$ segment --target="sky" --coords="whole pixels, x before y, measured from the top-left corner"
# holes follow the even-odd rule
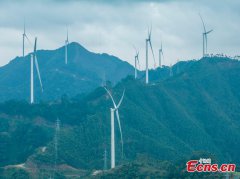
[[[145,39],[147,38],[148,28],[152,27],[152,42],[155,58],[158,64],[158,51],[162,42],[164,55],[163,64],[167,65],[173,64],[180,60],[200,59],[202,55],[202,37],[203,27],[199,15],[200,12],[206,24],[207,31],[213,29],[213,32],[208,35],[208,52],[214,54],[223,53],[231,56],[240,55],[240,38],[239,34],[240,24],[240,0],[169,0],[115,0],[111,1],[103,0],[35,0],[37,1],[23,0],[19,1],[13,0],[10,2],[6,0],[0,0],[0,66],[3,66],[16,57],[22,55],[22,39],[24,19],[26,26],[26,34],[33,43],[35,35],[38,37],[38,49],[52,50],[63,46],[66,38],[66,31],[68,27],[70,41],[78,42],[90,51],[98,53],[108,53],[128,62],[133,65],[135,53],[134,46],[139,50],[139,57],[141,69],[145,67]],[[30,53],[33,49],[32,45],[26,42],[26,53]],[[153,67],[153,59],[150,53],[149,62],[151,67]]]

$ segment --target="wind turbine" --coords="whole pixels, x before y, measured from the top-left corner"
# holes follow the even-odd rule
[[[111,116],[111,168],[115,168],[115,132],[114,117],[116,112],[116,114],[117,120],[120,132],[122,148],[122,159],[123,157],[123,142],[122,131],[121,124],[119,116],[119,114],[118,110],[122,102],[125,92],[125,90],[124,90],[121,98],[118,104],[116,106],[116,104],[110,92],[107,88],[104,87],[104,88],[110,97],[112,101],[113,105],[113,108],[110,108]]]
[[[162,58],[164,57],[163,54],[162,41],[161,43],[161,48],[159,50],[159,66],[161,69],[162,65]]]
[[[148,29],[148,38],[146,40],[146,84],[150,83],[149,82],[148,69],[149,68],[148,65],[148,43],[150,46],[153,57],[154,61],[154,69],[156,66],[155,59],[152,46],[151,39],[151,32],[152,28],[151,26],[150,31]]]
[[[39,80],[39,81],[41,88],[42,93],[43,91],[43,90],[41,78],[39,68],[37,57],[36,51],[37,45],[37,38],[35,38],[34,48],[34,52],[30,55],[31,57],[30,78],[30,103],[33,104],[34,102],[34,71],[33,73],[34,69],[34,63],[37,71],[37,72]]]
[[[135,59],[135,79],[137,79],[137,63],[140,68],[139,61],[139,51],[136,50],[136,48],[135,48],[136,52]]]
[[[25,37],[29,42],[30,44],[30,41],[27,36],[26,34],[25,23],[25,19],[24,21],[24,31],[22,37],[23,35],[23,57],[25,57]]]
[[[67,37],[65,41],[65,64],[69,63],[68,62],[68,43],[69,45],[68,36],[68,28],[67,30]]]
[[[207,53],[207,46],[208,40],[207,39],[207,35],[213,31],[214,30],[211,30],[207,31],[202,17],[200,13],[199,14],[199,15],[203,25],[203,31],[204,29],[203,34],[203,56],[204,58]]]

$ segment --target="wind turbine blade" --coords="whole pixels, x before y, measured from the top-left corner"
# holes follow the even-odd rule
[[[119,105],[118,103],[118,107],[116,105],[110,92],[107,88],[104,87],[104,88],[110,97],[113,103],[114,107],[116,111],[117,120],[120,132],[121,137],[122,151],[122,158],[123,156],[123,142],[122,131],[121,124],[118,111],[118,108],[120,106],[123,99],[123,98],[125,91],[124,89],[124,91],[121,99],[120,100]]]
[[[43,89],[41,77],[39,69],[39,67],[37,59],[36,53],[34,54],[35,58],[35,65],[36,67],[39,80],[42,92],[43,92]]]
[[[206,32],[206,30],[204,22],[202,17],[200,13],[199,14],[199,15],[201,19],[203,26],[205,34]]]
[[[152,24],[151,23],[149,35],[149,39],[152,39],[151,38],[152,28]],[[151,41],[152,40],[150,40],[150,41]]]
[[[212,32],[214,30],[211,30],[207,32],[204,34],[208,34]]]
[[[161,52],[162,56],[162,57],[164,61],[164,55],[162,50]]]
[[[205,38],[206,46],[205,44],[206,48],[206,52],[207,54],[207,49],[208,43],[207,45],[208,41],[207,38],[207,34],[205,34]]]
[[[148,26],[148,40],[150,36],[150,30]]]
[[[132,45],[136,53],[137,53],[137,49],[136,49],[135,45]]]
[[[31,46],[32,44],[27,35],[25,33],[24,35],[30,44]]]
[[[109,90],[105,87],[104,88],[110,97],[113,103],[115,110],[117,108],[116,104]]]
[[[37,42],[37,38],[35,38],[34,49],[34,53],[36,57],[36,50]]]
[[[118,109],[120,106],[122,102],[123,98],[125,94],[125,88],[122,95],[122,96],[116,108]]]
[[[122,131],[120,119],[118,111],[118,109],[116,109],[116,112],[117,120],[119,128],[121,140],[122,148],[122,159],[123,157],[123,142]]]
[[[138,52],[136,48],[133,44],[133,48],[134,48],[136,53],[135,58],[137,58],[138,60],[139,50]]]
[[[139,51],[137,55],[137,60],[139,68],[140,69],[139,56]]]
[[[43,90],[41,78],[40,74],[39,67],[37,59],[36,48],[37,50],[37,38],[35,38],[34,49],[34,59],[37,72],[40,84],[42,92],[43,92]]]
[[[152,46],[151,40],[151,38],[149,42],[152,53],[154,61],[154,68],[156,65],[155,58]]]

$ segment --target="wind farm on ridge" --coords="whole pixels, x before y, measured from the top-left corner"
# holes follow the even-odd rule
[[[123,100],[125,92],[125,88],[124,90],[121,98],[118,104],[117,105],[110,91],[104,86],[103,87],[109,96],[112,102],[114,107],[110,108],[111,124],[111,168],[115,168],[115,142],[114,117],[116,114],[118,126],[120,131],[122,149],[121,152],[122,152],[121,156],[123,157],[124,153],[123,148],[123,137],[122,132],[121,123],[118,110]],[[148,32],[146,40],[145,39],[146,45],[146,60],[145,62],[146,66],[145,71],[145,82],[147,86],[149,83],[149,48],[150,46],[150,50],[154,64],[153,69],[156,69],[157,67],[156,61],[153,49],[152,40],[152,24],[151,26],[148,30]],[[33,65],[34,63],[36,67],[39,80],[42,91],[43,93],[43,90],[41,78],[37,59],[37,36],[35,39],[34,47],[34,51],[31,55],[31,75],[30,98],[30,103],[33,104],[34,102],[34,90],[33,69]],[[203,20],[202,16],[199,14],[201,21],[203,25],[203,57],[207,56],[207,35],[214,30],[207,31]],[[139,71],[138,67],[140,67],[139,62],[139,51],[138,51],[135,46],[134,49],[136,53],[134,59],[134,78],[138,80],[138,71]],[[68,48],[69,42],[68,37],[69,39],[68,29],[67,27],[67,31],[66,38],[64,46],[65,50],[64,57],[65,61],[65,65],[68,65],[69,60]],[[27,35],[26,36],[25,22],[24,22],[23,45],[23,58],[25,58],[25,38],[28,40],[29,44],[32,44]],[[160,68],[162,67],[163,59],[163,48],[162,43],[161,43],[158,55],[159,55],[159,62],[158,67]],[[170,65],[170,72],[169,74],[170,78],[173,74],[172,73],[172,65]]]
[[[232,87],[220,89],[213,94],[210,87],[221,85],[233,85],[237,89],[230,79],[237,77],[238,56],[231,58],[222,54],[213,55],[209,49],[209,40],[218,30],[208,27],[203,14],[196,14],[199,27],[203,31],[197,35],[203,40],[194,42],[200,45],[199,51],[202,55],[198,60],[182,61],[176,60],[177,64],[172,64],[168,58],[168,48],[164,36],[156,44],[154,39],[159,38],[155,33],[161,29],[152,22],[150,27],[146,25],[146,33],[139,37],[141,44],[132,41],[132,65],[112,55],[91,52],[72,40],[71,24],[66,26],[63,30],[62,46],[54,51],[39,50],[40,35],[34,35],[34,39],[29,38],[28,19],[24,20],[22,39],[22,54],[7,65],[13,65],[18,64],[24,70],[18,71],[21,78],[20,86],[14,95],[19,97],[19,93],[25,94],[25,102],[20,101],[18,106],[17,98],[0,104],[0,114],[5,118],[18,118],[17,125],[26,117],[28,122],[32,122],[37,126],[35,130],[31,130],[31,136],[38,137],[39,144],[30,148],[31,154],[18,165],[4,164],[4,169],[15,168],[19,167],[27,171],[35,172],[49,178],[58,178],[58,174],[75,177],[104,176],[105,172],[110,176],[117,171],[126,170],[126,166],[134,159],[138,158],[141,162],[145,162],[147,153],[151,154],[150,162],[153,158],[164,160],[169,157],[173,162],[175,153],[178,158],[185,157],[192,151],[205,150],[209,149],[210,153],[223,158],[229,155],[228,161],[237,159],[238,133],[232,126],[239,127],[237,120],[231,121],[231,114],[238,116],[236,109],[238,99],[232,100],[231,104],[224,108],[225,103],[218,97],[223,95],[226,99],[230,96],[236,96],[236,91]],[[217,150],[220,142],[214,139],[211,132],[204,132],[214,127],[212,123],[216,123],[216,129],[225,127],[226,135],[234,134],[235,144],[230,140],[229,145],[233,145],[232,149]],[[146,168],[156,167],[156,174],[160,176],[158,166],[148,163]],[[51,98],[42,98],[45,94],[51,96],[57,92],[62,95]],[[80,168],[87,168],[92,165],[93,167],[85,173]],[[131,167],[140,169],[142,164],[137,163]],[[8,77],[7,73],[2,73],[0,68],[0,73],[3,79]],[[28,127],[20,131],[28,133]],[[67,95],[75,88],[74,94]],[[39,127],[47,127],[42,132]],[[200,104],[207,107],[199,109]],[[196,129],[196,137],[194,132],[190,129]],[[222,122],[221,126],[215,118]],[[221,108],[222,112],[215,112]],[[144,45],[144,50],[139,47]],[[189,131],[189,139],[186,131]],[[65,134],[71,134],[70,138]],[[83,156],[87,153],[92,155]],[[84,90],[78,92],[79,88]],[[0,131],[1,135],[6,133]],[[48,134],[44,137],[44,132]],[[159,166],[163,164],[159,161]],[[50,170],[45,169],[50,166]],[[41,135],[37,136],[38,131]],[[12,111],[8,109],[9,105]]]

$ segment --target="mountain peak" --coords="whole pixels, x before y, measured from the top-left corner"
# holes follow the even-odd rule
[[[88,50],[79,43],[77,42],[70,42],[68,45],[68,47],[69,51],[73,51],[71,50],[76,51],[81,51],[90,52]],[[60,49],[65,49],[65,45],[59,48]]]
[[[134,69],[130,64],[112,56],[105,56],[98,54],[89,51],[77,42],[71,42],[68,46],[68,64],[65,64],[65,46],[54,50],[38,50],[37,54],[40,72],[44,89],[43,93],[40,91],[39,84],[35,67],[34,68],[34,85],[36,101],[43,100],[58,99],[64,94],[71,96],[75,96],[76,94],[87,93],[99,86],[105,81],[110,81],[115,84],[125,77],[134,73]],[[28,54],[25,58],[17,57],[8,64],[0,68],[0,91],[2,92],[0,96],[0,101],[3,101],[15,98],[16,99],[22,99],[29,100],[30,72],[30,59]],[[117,74],[114,73],[118,70]]]

